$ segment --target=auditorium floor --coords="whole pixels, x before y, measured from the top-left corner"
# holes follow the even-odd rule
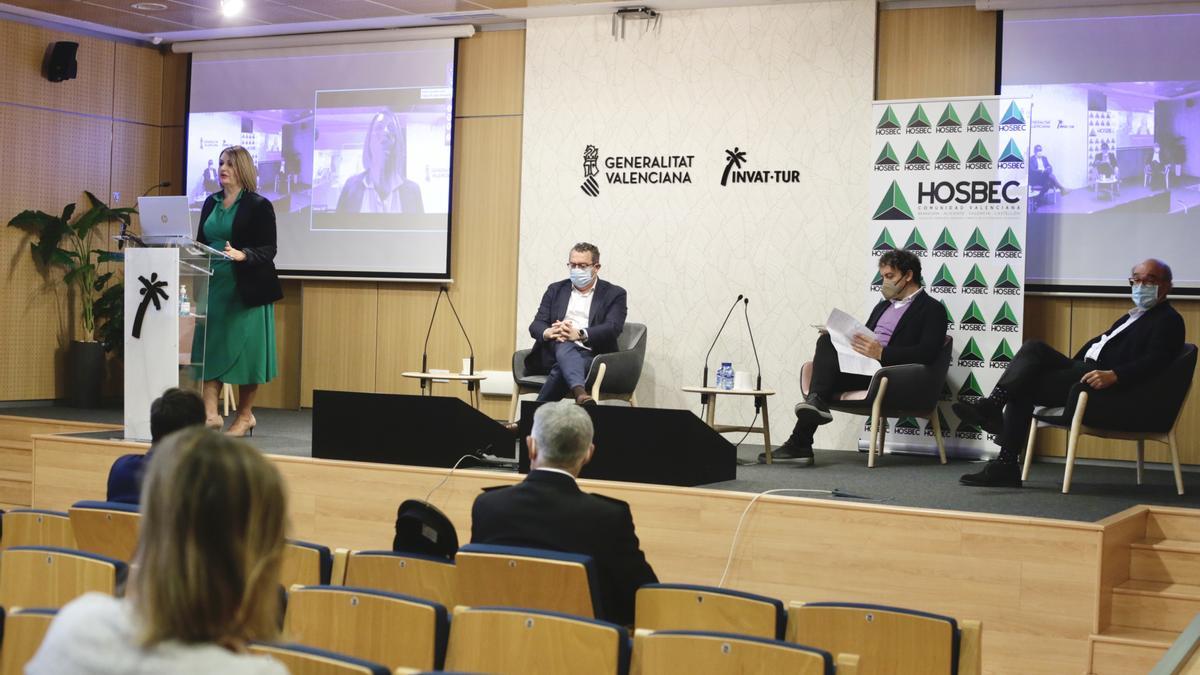
[[[798,496],[915,507],[1087,521],[1096,521],[1137,504],[1200,507],[1200,473],[1185,471],[1184,480],[1189,495],[1176,496],[1169,466],[1147,465],[1143,486],[1136,485],[1133,464],[1077,464],[1070,495],[1061,494],[1062,462],[1034,462],[1030,478],[1022,489],[978,489],[959,486],[958,476],[978,470],[981,464],[954,459],[942,466],[934,458],[903,455],[884,455],[873,469],[867,469],[865,453],[817,449],[815,466],[803,467],[787,464],[738,466],[736,479],[704,487],[753,493],[779,489],[799,489]],[[256,434],[248,442],[267,453],[306,457],[311,455],[311,410],[294,411],[258,409]],[[81,410],[56,406],[3,406],[0,414],[121,424],[121,409]],[[740,460],[753,461],[762,447],[745,444],[739,451]]]

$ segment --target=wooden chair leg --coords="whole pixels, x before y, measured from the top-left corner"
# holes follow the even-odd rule
[[[885,417],[881,422],[879,430],[879,438],[877,446],[877,452],[880,457],[884,454],[886,442],[888,425]]]
[[[1181,471],[1175,431],[1173,428],[1168,434],[1168,444],[1171,454],[1175,482],[1178,495],[1184,495],[1184,488]]]
[[[882,404],[886,395],[888,381],[887,377],[881,377],[876,396],[872,404],[871,419],[871,436],[868,449],[868,468],[873,468],[875,464],[876,452],[880,429],[882,421]]]
[[[593,399],[599,404],[601,400],[601,386],[606,373],[606,363],[601,363],[598,369],[598,371],[590,393]]]
[[[1136,442],[1137,446],[1136,465],[1136,485],[1143,485],[1144,463],[1144,451],[1145,443],[1144,439],[1138,439]]]
[[[1069,492],[1083,419],[1089,395],[1085,391],[1080,393],[1071,424],[1068,441],[1067,456],[1062,491],[1065,495]]]
[[[224,411],[223,412],[224,416],[229,416],[231,409],[236,412],[237,408],[233,386],[228,383],[223,383],[222,386],[221,396],[223,400]]]
[[[935,407],[929,418],[932,426],[941,464],[946,464],[947,460],[939,417],[938,409]]]
[[[1030,470],[1033,456],[1035,451],[1037,426],[1037,420],[1035,417],[1031,422],[1023,464],[1022,475],[1022,481],[1028,480]]]
[[[628,400],[631,407],[637,407],[637,401],[635,393],[631,393]]]

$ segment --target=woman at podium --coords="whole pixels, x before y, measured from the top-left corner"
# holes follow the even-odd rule
[[[249,152],[241,146],[231,146],[221,152],[218,169],[221,190],[208,196],[202,208],[197,240],[225,252],[230,259],[214,259],[210,281],[203,363],[203,393],[207,426],[219,429],[225,424],[217,406],[222,383],[239,384],[238,413],[226,433],[241,437],[252,433],[256,423],[252,408],[259,384],[271,381],[277,374],[273,303],[284,297],[273,262],[276,252],[276,219],[271,201],[257,193],[257,171]]]

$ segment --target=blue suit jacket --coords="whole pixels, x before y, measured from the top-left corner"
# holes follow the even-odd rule
[[[596,284],[589,315],[588,336],[587,346],[596,354],[615,352],[618,348],[617,339],[623,330],[627,313],[627,295],[624,289],[599,278]],[[532,351],[526,359],[526,370],[532,373],[547,373],[554,365],[554,352],[551,347],[552,343],[543,339],[544,332],[556,321],[564,320],[571,295],[572,286],[569,278],[551,284],[544,293],[536,315],[529,328],[530,334],[535,341]]]
[[[145,469],[152,453],[148,451],[145,455],[135,454],[129,454],[119,457],[111,467],[107,484],[107,501],[138,505],[140,501],[140,495]]]

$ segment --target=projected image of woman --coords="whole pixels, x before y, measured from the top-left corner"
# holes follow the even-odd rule
[[[215,260],[212,267],[203,358],[203,392],[207,426],[219,429],[225,424],[217,409],[221,383],[239,384],[237,414],[227,433],[233,436],[244,436],[252,432],[256,424],[253,407],[258,385],[272,380],[277,373],[273,303],[284,297],[273,261],[276,254],[276,216],[271,202],[256,192],[258,181],[257,170],[248,151],[239,145],[221,151],[218,172],[222,190],[207,197],[202,209],[197,240],[224,251],[232,260]]]
[[[420,187],[406,176],[407,145],[405,128],[394,113],[386,111],[375,114],[367,130],[362,153],[364,171],[349,178],[340,192],[337,208],[338,213],[424,213]]]

